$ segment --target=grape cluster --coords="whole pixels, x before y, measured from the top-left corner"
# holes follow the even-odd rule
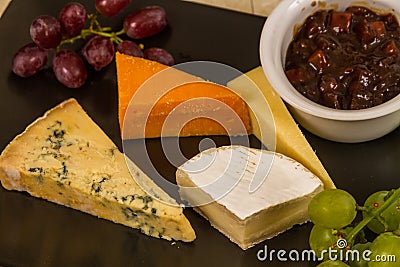
[[[345,191],[340,189],[332,189],[326,190],[318,194],[311,200],[308,208],[309,216],[314,225],[310,233],[309,240],[309,245],[319,259],[324,260],[317,267],[343,266],[358,267],[383,267],[400,266],[400,188],[395,190],[375,192],[368,197],[363,206],[357,205],[355,200],[352,195]],[[371,231],[376,235],[374,239],[370,241],[366,238],[366,234],[365,230]],[[357,213],[361,217],[358,221]],[[335,252],[329,255],[328,251]],[[382,259],[380,262],[374,259]]]
[[[76,2],[72,2],[64,6],[59,13],[58,18],[48,15],[42,15],[36,18],[30,26],[30,35],[33,42],[26,45],[18,50],[12,60],[12,71],[20,77],[30,77],[46,67],[49,58],[52,63],[52,69],[58,81],[69,88],[79,88],[85,83],[88,75],[87,67],[88,65],[98,71],[111,63],[114,59],[115,51],[137,57],[142,57],[168,65],[174,65],[174,57],[164,49],[157,47],[144,48],[142,44],[137,45],[137,41],[160,33],[167,25],[167,13],[161,6],[148,6],[131,13],[124,18],[122,29],[115,32],[109,27],[102,27],[98,20],[98,16],[110,17],[118,14],[130,5],[130,0],[95,0],[96,14],[88,14],[84,5]],[[85,44],[80,52],[65,48],[66,45],[73,43],[78,40],[84,40]],[[121,36],[126,36],[131,39],[124,40]]]

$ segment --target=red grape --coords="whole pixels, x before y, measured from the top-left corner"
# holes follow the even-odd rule
[[[57,47],[61,41],[62,37],[61,30],[61,26],[59,22],[56,18],[46,15],[42,15],[44,16],[40,16],[33,21],[30,27],[30,34],[33,41],[40,47],[45,49],[49,49]]]
[[[98,19],[99,14],[108,17],[113,16],[121,12],[130,4],[131,0],[95,0],[96,14],[88,14],[85,6],[77,2],[71,2],[65,5],[60,11],[57,18],[49,15],[42,15],[33,20],[30,26],[30,33],[33,43],[23,47],[15,54],[12,63],[12,71],[17,75],[24,77],[32,76],[46,66],[50,52],[53,57],[52,62],[53,71],[58,81],[70,88],[79,88],[86,82],[89,64],[97,71],[110,64],[114,59],[115,51],[136,57],[140,57],[159,62],[166,65],[174,65],[174,58],[170,53],[160,48],[149,48],[144,51],[134,40],[123,40],[120,35],[125,34],[132,39],[143,39],[154,35],[162,31],[167,25],[167,13],[162,7],[155,5],[145,7],[126,16],[123,22],[123,28],[115,33],[111,27],[103,27]],[[72,44],[81,39],[86,41],[80,55],[73,50],[62,49],[65,44]],[[119,43],[116,47],[114,43]]]
[[[82,52],[84,57],[89,64],[93,66],[95,70],[99,70],[104,67],[111,63],[114,57],[115,49],[114,51],[114,46],[110,38],[105,37],[101,36],[94,36],[88,41],[84,47]]]
[[[128,6],[130,2],[130,0],[96,0],[95,5],[96,8],[98,12],[104,16],[109,17],[116,15]]]
[[[64,36],[69,37],[73,37],[78,35],[85,25],[87,14],[86,8],[80,3],[69,3],[61,9],[58,19],[60,23],[61,27],[61,31]]]
[[[167,51],[161,48],[153,47],[152,48],[148,48],[144,50],[144,58],[151,60],[156,61],[162,64],[170,66],[174,65],[174,59],[172,55]]]
[[[82,86],[86,82],[87,76],[87,70],[84,62],[80,56],[76,52],[69,50],[59,50],[53,59],[53,71],[55,75],[59,82],[70,88],[77,88]]]
[[[12,71],[16,74],[22,77],[27,77],[31,76],[35,74],[42,69],[46,65],[48,56],[48,52],[44,49],[40,48],[34,43],[30,43],[18,50],[18,52],[14,55],[12,63]]]
[[[167,25],[167,18],[166,11],[162,7],[156,6],[149,6],[144,8],[130,14],[125,18],[124,23],[124,28],[127,34],[130,38],[137,39],[142,39],[156,34],[162,31]]]
[[[138,45],[134,42],[129,40],[126,40],[118,44],[117,49],[118,52],[128,55],[136,57],[140,57],[143,58],[144,56],[143,52]]]

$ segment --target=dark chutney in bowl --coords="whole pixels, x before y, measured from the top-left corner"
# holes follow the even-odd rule
[[[337,109],[355,110],[372,107],[383,103],[397,96],[400,92],[400,27],[397,19],[393,13],[378,13],[363,6],[351,6],[342,12],[331,10],[320,10],[308,17],[298,30],[287,50],[285,66],[285,73],[290,82],[302,95],[315,102],[325,106]]]

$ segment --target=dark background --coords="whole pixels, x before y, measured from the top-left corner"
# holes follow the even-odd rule
[[[297,227],[244,252],[208,224],[208,222],[190,209],[184,210],[198,235],[193,243],[170,242],[145,236],[137,230],[116,224],[42,200],[36,199],[25,193],[9,192],[0,187],[0,266],[233,266],[315,266],[315,263],[301,262],[261,262],[257,260],[257,252],[267,244],[269,250],[308,249],[307,242],[311,223]],[[67,89],[58,83],[50,70],[43,71],[35,77],[23,79],[11,73],[11,59],[17,49],[29,42],[29,25],[34,18],[42,14],[56,15],[67,1],[56,0],[13,0],[0,22],[0,133],[0,146],[1,150],[33,120],[58,103],[70,97],[75,97],[89,114],[121,148],[121,143],[117,117],[117,89],[114,64],[98,72],[90,71],[88,83],[81,89]],[[123,16],[128,12],[149,4],[159,4],[165,8],[169,17],[169,27],[158,36],[144,40],[145,46],[161,46],[170,51],[178,63],[193,60],[208,60],[226,64],[245,72],[259,65],[258,42],[265,18],[258,17],[174,0],[134,0],[125,13],[106,22],[117,30],[122,24]],[[361,204],[369,194],[378,190],[399,187],[400,167],[400,128],[386,136],[374,141],[357,144],[342,144],[324,140],[304,131],[306,136],[338,187],[350,191]],[[173,178],[175,169],[159,156],[161,152],[160,139],[147,140],[151,158],[162,173]],[[193,155],[198,152],[197,145],[201,138],[183,138],[180,143],[185,155]],[[94,1],[79,1],[86,5],[90,13],[94,11]],[[215,142],[220,145],[229,143],[229,138],[215,137]],[[252,138],[254,146],[258,145],[256,139]]]

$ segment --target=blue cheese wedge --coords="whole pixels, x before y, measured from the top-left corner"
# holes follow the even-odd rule
[[[172,240],[191,241],[195,239],[195,234],[181,207],[171,198],[151,181],[133,162],[129,162],[129,168],[124,156],[106,135],[91,119],[73,98],[62,103],[31,124],[23,133],[19,135],[5,148],[0,157],[0,179],[4,188],[11,190],[25,191],[33,196],[41,198],[97,216],[120,224],[139,229],[144,233],[150,236]],[[149,190],[143,191],[134,179],[141,179]]]
[[[196,211],[209,220],[211,224],[244,250],[266,239],[273,237],[297,224],[302,224],[309,220],[307,209],[309,202],[313,196],[323,190],[324,186],[320,179],[298,162],[279,153],[238,146],[227,146],[206,150],[189,160],[177,169],[176,176],[182,198],[188,202]]]

